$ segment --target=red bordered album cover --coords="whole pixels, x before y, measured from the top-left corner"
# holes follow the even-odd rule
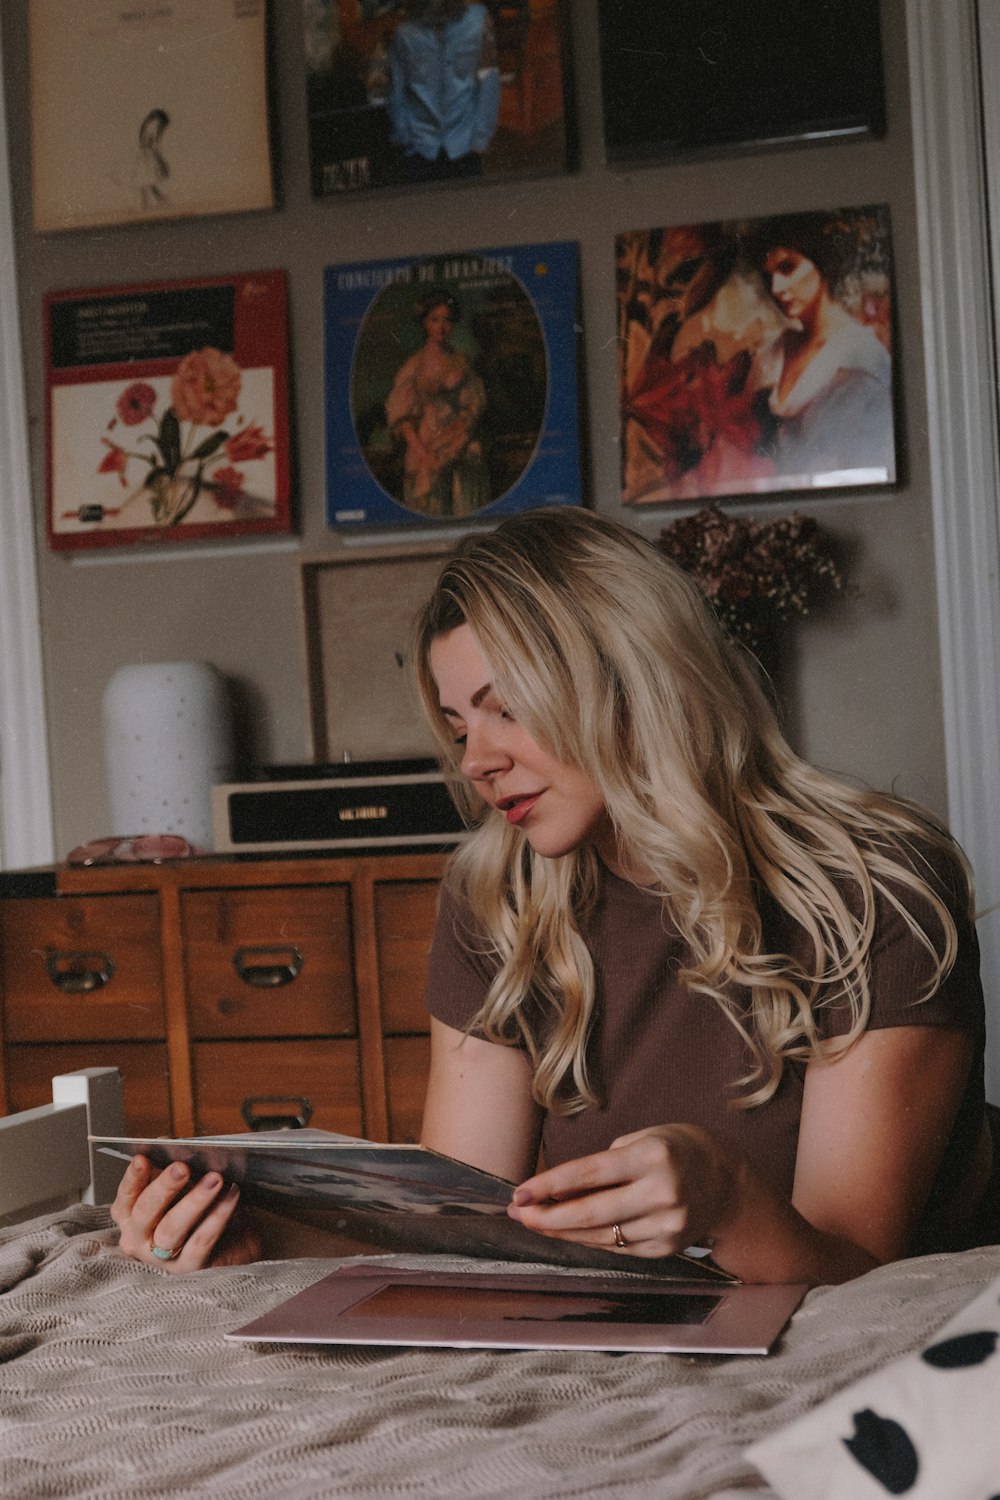
[[[56,550],[105,547],[138,542],[169,542],[291,531],[286,277],[283,271],[53,293],[45,298],[47,413],[47,514],[49,545]]]

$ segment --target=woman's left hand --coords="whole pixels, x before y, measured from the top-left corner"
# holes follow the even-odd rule
[[[508,1211],[511,1217],[539,1234],[607,1250],[618,1250],[633,1256],[651,1258],[672,1255],[705,1241],[736,1211],[742,1160],[738,1152],[705,1130],[691,1125],[669,1125],[645,1129],[616,1139],[609,1149],[541,1172],[516,1188]]]

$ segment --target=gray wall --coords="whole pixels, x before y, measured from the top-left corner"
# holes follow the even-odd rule
[[[321,284],[323,266],[338,261],[557,239],[580,242],[593,504],[653,534],[677,513],[666,506],[622,513],[618,504],[613,236],[617,230],[882,201],[890,204],[894,238],[902,480],[893,491],[800,501],[851,548],[855,594],[826,618],[806,621],[788,645],[789,723],[798,748],[825,766],[910,795],[943,813],[945,793],[917,263],[903,0],[883,0],[889,128],[884,141],[818,147],[622,173],[603,165],[593,0],[571,0],[581,148],[579,171],[542,180],[315,201],[309,192],[299,0],[276,0],[275,52],[282,207],[274,213],[38,237],[31,231],[25,0],[3,0],[5,75],[38,544],[57,847],[60,852],[109,830],[103,781],[100,700],[109,675],[124,662],[209,659],[234,683],[249,754],[259,762],[304,760],[308,753],[303,637],[298,601],[299,559],[345,547],[324,525]],[[181,546],[174,554],[115,551],[70,557],[47,553],[44,530],[44,395],[41,298],[50,289],[272,268],[288,270],[300,526],[298,538]]]

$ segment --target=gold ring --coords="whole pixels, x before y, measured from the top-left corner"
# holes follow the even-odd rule
[[[615,1246],[620,1249],[627,1249],[628,1243],[623,1234],[620,1226],[617,1222],[611,1225]]]
[[[163,1247],[151,1244],[150,1248],[153,1256],[158,1260],[162,1262],[167,1262],[172,1260],[179,1254],[180,1246],[173,1249],[167,1249]]]

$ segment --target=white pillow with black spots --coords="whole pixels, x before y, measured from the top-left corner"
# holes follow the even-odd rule
[[[888,1495],[911,1500],[1000,1500],[1000,1277],[939,1332],[926,1347],[850,1385],[784,1429],[752,1446],[746,1454],[784,1500],[885,1500]]]

